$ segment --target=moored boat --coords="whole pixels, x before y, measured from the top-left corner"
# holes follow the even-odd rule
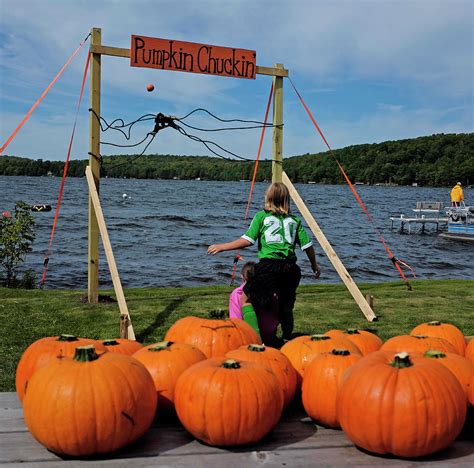
[[[439,234],[444,238],[463,241],[474,242],[474,206],[467,206],[463,203],[459,206],[446,208],[446,213],[448,217],[448,228],[446,233]]]

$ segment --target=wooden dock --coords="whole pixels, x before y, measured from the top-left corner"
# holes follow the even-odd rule
[[[391,228],[392,230],[396,221],[399,225],[399,229],[401,233],[407,232],[411,234],[411,226],[417,224],[421,225],[421,233],[424,233],[426,230],[426,225],[431,224],[435,225],[436,231],[440,231],[442,227],[443,229],[448,223],[448,217],[428,217],[424,215],[417,216],[413,217],[409,217],[402,215],[396,217],[390,217],[391,223]],[[405,227],[407,228],[405,231]]]
[[[428,466],[474,466],[474,440],[471,434],[459,438],[449,448],[432,456],[417,460],[406,460],[389,457],[374,456],[356,448],[342,431],[327,429],[313,424],[304,414],[301,409],[292,409],[263,441],[253,446],[229,449],[218,448],[205,445],[197,441],[176,422],[155,424],[137,443],[111,455],[92,459],[82,460],[63,458],[48,451],[35,440],[24,425],[21,407],[15,393],[0,393],[0,465],[32,467],[44,466],[51,467],[57,466],[72,467],[88,465],[93,466],[131,466],[135,467],[156,466],[181,467],[259,467],[286,466],[290,467],[367,465],[376,466],[410,466],[417,464]]]

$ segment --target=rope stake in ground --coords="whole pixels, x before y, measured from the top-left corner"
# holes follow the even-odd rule
[[[400,265],[407,267],[412,273],[415,279],[416,277],[414,270],[407,263],[400,260],[395,257],[388,246],[382,234],[376,226],[373,219],[354,186],[347,175],[342,166],[336,157],[332,149],[319,126],[313,116],[310,110],[297,90],[292,80],[288,77],[289,80],[294,90],[312,122],[328,148],[331,155],[335,160],[345,180],[349,186],[359,204],[369,220],[375,232],[376,232],[390,259],[406,284],[410,291],[412,288],[408,280],[402,270]]]
[[[32,114],[36,108],[47,94],[51,88],[56,82],[80,50],[90,37],[90,33],[85,39],[84,39],[76,50],[73,54],[61,69],[52,81],[43,92],[40,97],[33,105],[23,119],[0,149],[0,154],[3,153],[13,139],[22,127]]]

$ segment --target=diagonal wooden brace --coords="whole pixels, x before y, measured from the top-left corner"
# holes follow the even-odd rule
[[[125,299],[118,271],[116,265],[102,210],[93,175],[90,166],[86,166],[86,176],[89,188],[89,191],[94,208],[95,213],[104,248],[118,303],[121,317],[125,315],[127,318],[126,334],[128,339],[135,340],[135,336],[131,320]],[[121,318],[121,324],[123,321]]]
[[[289,190],[292,199],[314,235],[335,269],[351,294],[359,307],[364,314],[368,321],[372,321],[376,319],[376,315],[364,297],[327,239],[309,210],[306,206],[285,172],[282,175],[282,180]]]

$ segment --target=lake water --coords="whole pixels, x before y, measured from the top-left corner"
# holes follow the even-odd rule
[[[221,285],[230,283],[234,251],[211,256],[206,254],[208,244],[229,241],[240,236],[255,213],[260,209],[267,183],[256,183],[248,222],[244,223],[245,208],[250,186],[250,182],[222,182],[165,180],[101,179],[101,202],[123,287]],[[416,201],[441,201],[448,205],[450,188],[358,186],[357,190],[394,255],[408,262],[414,269],[419,279],[474,279],[474,249],[472,244],[460,243],[443,239],[430,227],[428,233],[405,235],[390,230],[390,215],[402,213],[412,216]],[[364,282],[397,281],[399,277],[376,234],[347,186],[295,184],[297,189],[355,281]],[[87,288],[87,184],[85,178],[67,178],[49,264],[45,288]],[[51,204],[54,210],[47,213],[35,213],[37,238],[22,268],[32,268],[40,279],[50,234],[60,185],[60,177],[0,177],[0,211],[12,210],[15,200],[23,200],[30,204],[40,203]],[[315,246],[322,271],[320,283],[340,283],[339,277],[315,240]],[[302,283],[314,282],[305,253],[297,252],[303,273]],[[100,286],[112,286],[101,244]],[[256,246],[241,252],[246,260],[256,260]],[[464,189],[466,200],[474,205],[474,189]],[[124,192],[130,197],[124,200]]]

